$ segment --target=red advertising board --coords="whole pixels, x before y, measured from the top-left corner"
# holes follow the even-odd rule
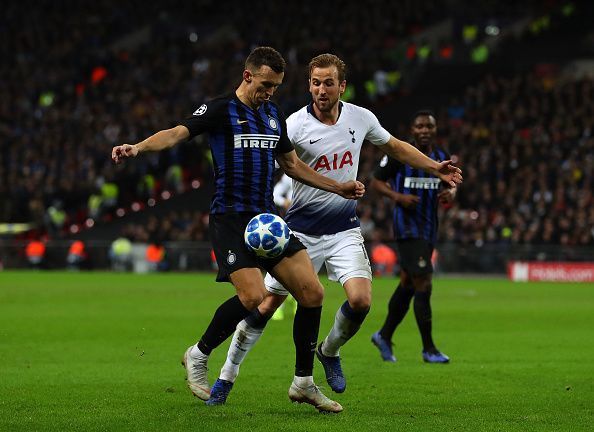
[[[527,262],[513,261],[508,264],[508,277],[513,281],[548,281],[571,282],[594,282],[594,262],[545,262],[535,261]]]

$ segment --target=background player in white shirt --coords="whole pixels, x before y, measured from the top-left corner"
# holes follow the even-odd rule
[[[346,87],[344,63],[335,55],[323,54],[312,59],[309,66],[309,88],[313,102],[290,116],[287,120],[288,135],[300,159],[324,176],[343,182],[356,179],[361,148],[364,140],[368,140],[393,158],[433,174],[452,186],[462,181],[461,172],[448,161],[437,163],[411,145],[395,138],[381,126],[375,115],[368,110],[339,100]],[[340,281],[348,298],[336,313],[334,324],[327,337],[316,347],[316,355],[324,367],[328,383],[335,392],[342,393],[347,385],[341,368],[339,350],[359,329],[370,308],[372,274],[355,210],[356,203],[310,187],[294,181],[292,204],[285,218],[293,233],[305,244],[316,272],[325,264],[330,279]],[[269,273],[264,280],[269,294],[254,313],[238,324],[227,357],[219,378],[212,388],[209,404],[224,404],[239,371],[239,367],[245,356],[261,335],[268,320],[289,294]]]
[[[291,178],[284,173],[275,185],[273,191],[273,198],[279,212],[279,215],[284,218],[292,202],[293,187],[293,183]],[[273,320],[283,320],[287,316],[291,311],[294,317],[297,307],[297,302],[293,296],[287,296],[285,301],[275,311],[271,318]]]
[[[273,195],[274,203],[278,208],[282,217],[284,217],[292,202],[293,187],[292,180],[288,175],[284,174],[275,185],[273,191]]]

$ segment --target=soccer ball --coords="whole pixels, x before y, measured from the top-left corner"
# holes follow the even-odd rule
[[[262,213],[253,217],[247,225],[245,230],[244,237],[246,246],[258,256],[265,258],[273,258],[277,257],[284,252],[288,244],[290,235],[290,231],[285,221],[280,217],[276,215],[268,213]]]

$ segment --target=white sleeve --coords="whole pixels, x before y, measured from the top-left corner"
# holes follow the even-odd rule
[[[301,113],[301,109],[288,117],[286,121],[287,129],[287,134],[289,139],[293,144],[297,141],[301,132],[301,128],[303,121]]]
[[[368,122],[368,131],[365,137],[365,139],[369,141],[375,145],[383,145],[387,143],[390,139],[391,135],[387,130],[382,127],[377,118],[372,112],[366,109],[362,108],[365,116]]]

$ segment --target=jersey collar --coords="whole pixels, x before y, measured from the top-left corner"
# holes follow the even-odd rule
[[[313,102],[311,102],[311,103],[307,105],[307,112],[313,116],[317,120],[321,122],[319,118],[317,117],[313,108]],[[337,120],[339,119],[342,111],[343,106],[343,102],[339,100],[339,109],[338,107],[339,112]]]

